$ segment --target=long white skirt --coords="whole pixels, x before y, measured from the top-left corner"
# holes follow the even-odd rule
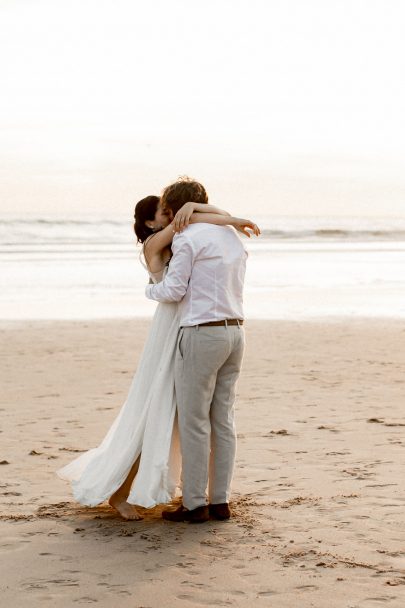
[[[133,482],[128,499],[128,503],[149,507],[168,502],[180,493],[180,482],[181,460],[176,415],[176,405],[174,389],[174,360],[179,326],[178,307],[176,303],[161,303],[157,307],[141,357],[126,400],[119,413],[101,444],[83,454],[56,472],[60,477],[71,482],[74,498],[81,504],[95,506],[110,497],[123,483],[136,459],[141,455],[138,473]]]

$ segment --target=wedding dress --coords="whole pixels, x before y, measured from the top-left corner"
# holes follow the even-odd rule
[[[81,504],[95,506],[108,498],[122,485],[136,459],[140,456],[139,469],[133,482],[127,502],[147,508],[169,502],[180,493],[181,456],[177,426],[174,386],[174,360],[179,326],[178,303],[160,303],[157,307],[145,345],[125,402],[101,444],[97,447],[86,452],[58,471],[58,476],[71,482],[74,498]],[[149,273],[154,283],[161,281],[167,270],[167,265],[161,273]]]

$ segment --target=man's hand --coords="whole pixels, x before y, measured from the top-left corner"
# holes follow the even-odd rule
[[[250,238],[252,233],[256,236],[260,236],[261,232],[258,226],[253,222],[247,219],[237,218],[232,218],[230,224],[237,230],[243,234]]]
[[[187,202],[180,208],[176,214],[172,223],[173,229],[174,232],[179,233],[189,225],[190,218],[193,213],[195,209],[195,203],[191,202]]]

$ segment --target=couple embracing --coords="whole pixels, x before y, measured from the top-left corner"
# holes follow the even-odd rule
[[[244,346],[243,287],[247,252],[235,229],[247,235],[260,233],[258,227],[251,221],[233,217],[208,203],[207,193],[201,184],[188,178],[181,178],[164,190],[161,197],[150,196],[137,203],[135,210],[135,232],[143,247],[143,257],[150,276],[145,296],[159,302],[142,354],[125,403],[101,444],[96,448],[88,451],[58,471],[59,476],[70,481],[75,499],[82,504],[94,506],[106,500],[126,519],[142,519],[135,505],[149,508],[172,500],[182,493],[182,504],[175,510],[163,510],[162,517],[170,521],[200,523],[212,518],[224,520],[230,517],[229,501],[236,447],[234,412],[235,386],[240,372]]]

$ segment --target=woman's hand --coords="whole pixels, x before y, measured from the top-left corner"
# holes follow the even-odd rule
[[[172,224],[174,232],[178,233],[180,232],[189,225],[190,218],[193,213],[195,209],[195,203],[191,202],[187,202],[182,206],[176,214],[173,220]]]
[[[261,232],[258,226],[253,222],[247,219],[237,218],[231,218],[229,222],[234,228],[243,234],[250,238],[252,232],[255,236],[259,236]]]

